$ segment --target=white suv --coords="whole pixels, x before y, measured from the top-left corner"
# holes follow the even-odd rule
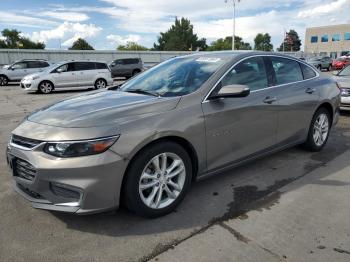
[[[49,62],[45,60],[41,60],[29,59],[27,60],[23,60],[17,61],[10,65],[4,67],[0,69],[0,85],[6,85],[9,83],[7,82],[15,81],[19,81],[26,75],[44,71],[46,69],[50,66]]]
[[[21,82],[21,87],[28,91],[38,91],[45,94],[52,92],[55,88],[79,87],[83,86],[88,87],[94,86],[97,89],[104,88],[108,85],[112,85],[113,81],[110,70],[106,63],[91,61],[71,61],[69,62],[61,62],[49,68],[42,73],[32,74],[23,78]]]

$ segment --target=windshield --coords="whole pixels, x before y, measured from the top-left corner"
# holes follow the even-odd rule
[[[211,75],[222,65],[224,64],[224,59],[213,57],[184,57],[182,58],[175,58],[162,63],[143,73],[121,86],[120,90],[127,92],[137,91],[145,93],[152,93],[161,96],[182,96],[193,92],[200,88],[203,83],[208,80]]]

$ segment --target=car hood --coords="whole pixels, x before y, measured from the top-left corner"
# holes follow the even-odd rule
[[[41,109],[28,116],[26,120],[33,122],[46,125],[61,127],[93,127],[115,125],[128,120],[132,117],[151,114],[156,114],[173,109],[175,108],[180,99],[179,97],[158,97],[118,91],[104,90],[77,96],[61,101]]]

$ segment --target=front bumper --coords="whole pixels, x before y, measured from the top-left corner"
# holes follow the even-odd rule
[[[25,78],[21,80],[20,84],[21,88],[27,91],[37,91],[38,89],[39,82],[38,80],[34,80],[26,79]]]
[[[74,213],[85,214],[100,212],[108,210],[115,209],[119,206],[119,198],[121,185],[126,166],[126,162],[118,155],[110,150],[98,155],[70,158],[57,158],[44,153],[40,147],[32,150],[25,150],[17,147],[10,143],[7,148],[7,159],[13,178],[14,189],[27,200],[31,202],[32,206],[36,208]],[[33,177],[27,175],[34,173]]]

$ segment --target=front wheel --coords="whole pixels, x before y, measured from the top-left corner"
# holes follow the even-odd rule
[[[54,87],[52,83],[48,81],[44,81],[40,83],[39,86],[39,92],[44,94],[48,94],[52,92]]]
[[[165,215],[173,211],[176,207],[183,199],[190,186],[192,178],[192,167],[190,158],[187,152],[178,144],[171,142],[158,143],[146,148],[139,154],[135,158],[130,164],[130,168],[128,171],[125,184],[123,189],[125,198],[126,205],[130,211],[144,217],[157,217]]]
[[[319,71],[322,71],[322,69],[321,65],[318,65],[317,68]]]
[[[94,85],[95,89],[99,89],[106,88],[107,84],[105,80],[103,79],[98,79],[96,80]]]
[[[328,70],[328,71],[332,71],[332,65],[329,65]]]
[[[331,124],[329,111],[324,108],[320,108],[315,114],[313,118],[309,129],[308,136],[307,140],[304,145],[304,148],[310,151],[315,152],[320,151],[325,145],[328,139]]]

